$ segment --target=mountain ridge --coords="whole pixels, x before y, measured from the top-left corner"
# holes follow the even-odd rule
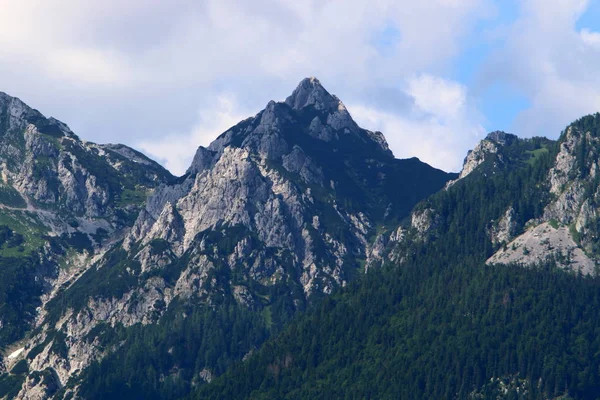
[[[161,330],[165,324],[189,324],[184,320],[177,323],[176,311],[207,321],[203,309],[233,310],[254,327],[257,336],[223,348],[223,363],[201,360],[176,382],[186,391],[196,381],[195,372],[207,377],[222,372],[225,365],[264,342],[266,332],[277,332],[295,313],[359,275],[376,252],[371,249],[374,235],[398,223],[420,199],[441,188],[453,176],[413,159],[395,160],[382,135],[359,128],[338,98],[328,93],[316,79],[306,78],[284,102],[270,102],[263,111],[225,131],[207,149],[200,146],[186,174],[176,179],[165,173],[141,197],[134,187],[124,192],[130,180],[106,160],[116,156],[130,160],[136,174],[155,165],[135,150],[119,145],[101,145],[60,137],[58,145],[43,132],[38,135],[50,151],[64,152],[99,171],[95,182],[105,188],[103,202],[110,215],[114,203],[119,209],[124,193],[136,201],[129,218],[121,231],[106,229],[112,238],[81,261],[79,268],[64,270],[62,278],[53,280],[42,310],[20,357],[8,361],[8,371],[20,362],[27,365],[28,374],[12,375],[17,398],[30,396],[73,395],[79,391],[76,376],[108,357],[116,356],[115,349],[140,330]],[[95,200],[82,209],[84,219],[102,217],[104,208],[89,208],[99,203]],[[65,195],[60,182],[57,191],[51,191],[61,210]],[[49,163],[49,171],[62,166]],[[42,371],[48,379],[38,379]],[[58,129],[69,129],[57,123]],[[80,217],[78,226],[85,225]]]

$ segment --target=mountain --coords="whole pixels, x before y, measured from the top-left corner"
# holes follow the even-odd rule
[[[586,116],[569,125],[556,141],[541,137],[524,139],[501,131],[492,132],[467,154],[461,174],[447,174],[415,159],[395,160],[382,134],[359,128],[339,99],[327,92],[316,78],[306,78],[284,102],[270,102],[264,110],[225,131],[208,148],[200,147],[185,175],[176,178],[137,151],[121,145],[98,145],[80,140],[67,126],[4,94],[0,99],[2,185],[0,189],[0,334],[0,398],[39,399],[169,398],[212,399],[448,398],[453,399],[597,399],[600,392],[600,293],[598,231],[600,114]]]
[[[522,139],[503,132],[492,132],[467,155],[460,177],[417,205],[406,220],[384,240],[387,247],[379,253],[386,262],[296,318],[262,348],[207,385],[196,388],[191,398],[203,399],[234,398],[238,399],[421,398],[473,399],[597,399],[600,392],[600,314],[600,280],[597,273],[597,234],[598,162],[600,113],[582,118],[567,127],[556,142],[545,138]]]
[[[145,156],[123,145],[99,145],[82,141],[61,122],[44,117],[15,98],[0,96],[4,197],[0,217],[16,219],[6,226],[1,263],[13,268],[1,307],[10,307],[11,323],[0,323],[0,333],[12,329],[2,344],[6,347],[0,378],[0,398],[172,398],[185,396],[194,388],[225,372],[231,363],[251,355],[269,336],[280,331],[298,313],[369,270],[382,265],[386,239],[408,215],[415,205],[458,177],[430,167],[417,159],[395,160],[382,134],[359,128],[339,99],[327,92],[316,78],[305,78],[284,102],[270,102],[263,111],[224,132],[208,148],[200,147],[186,175],[176,178]],[[30,258],[13,255],[21,248]]]
[[[164,168],[134,150],[122,145],[99,145],[82,141],[63,123],[52,118],[46,118],[39,112],[30,108],[18,99],[0,92],[0,215],[2,274],[0,289],[0,346],[4,346],[21,337],[36,314],[35,309],[39,304],[39,297],[50,290],[58,282],[65,282],[94,255],[102,253],[112,239],[131,226],[147,194],[158,185],[174,179]],[[67,272],[66,265],[72,266]]]
[[[100,145],[80,140],[64,123],[52,118],[47,118],[18,99],[0,92],[0,347],[10,354],[15,342],[23,338],[40,316],[40,308],[59,288],[67,285],[86,269],[95,257],[99,257],[125,232],[129,230],[149,193],[160,184],[172,181],[174,177],[160,165],[134,150],[122,145]],[[12,363],[2,362],[1,370]]]

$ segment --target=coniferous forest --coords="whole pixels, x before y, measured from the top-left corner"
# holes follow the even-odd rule
[[[423,239],[399,244],[395,251],[407,255],[403,261],[371,270],[331,296],[313,299],[306,311],[294,317],[288,325],[268,323],[264,315],[257,316],[232,303],[216,312],[206,309],[189,310],[193,318],[180,319],[165,313],[162,325],[128,331],[128,341],[135,344],[92,366],[84,377],[82,393],[88,398],[169,398],[174,394],[192,399],[274,399],[353,399],[496,398],[500,392],[507,398],[524,399],[566,398],[597,399],[600,391],[600,279],[562,271],[552,260],[527,269],[516,265],[488,265],[484,262],[496,249],[486,233],[490,221],[497,219],[511,205],[520,224],[540,216],[549,199],[544,177],[557,152],[557,143],[541,139],[507,146],[502,154],[505,167],[491,174],[485,165],[466,179],[424,201],[416,209],[440,209],[439,225]],[[207,366],[218,375],[208,385],[193,379]],[[269,320],[286,321],[291,317],[284,306],[278,308]],[[529,155],[540,149],[546,149],[536,159]],[[168,373],[177,378],[161,379]],[[489,167],[497,160],[489,159]],[[245,353],[244,361],[236,361]]]

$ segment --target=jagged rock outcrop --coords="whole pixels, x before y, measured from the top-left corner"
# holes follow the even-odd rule
[[[20,339],[14,327],[24,330],[43,323],[47,315],[43,306],[63,290],[71,285],[112,246],[121,239],[132,224],[148,194],[155,186],[172,181],[172,175],[162,167],[142,154],[124,145],[99,145],[80,140],[65,124],[53,118],[47,118],[18,99],[0,92],[0,214],[2,221],[1,230],[15,243],[0,248],[0,263],[10,265],[16,263],[22,266],[13,272],[15,282],[0,282],[0,291],[4,297],[7,284],[19,293],[18,315],[13,315],[11,305],[1,304],[4,315],[0,316],[0,322],[12,315],[9,325],[0,324],[0,346],[7,346],[6,341]],[[46,348],[29,362],[30,371],[37,373],[27,376],[18,397],[23,399],[48,398],[66,382],[66,377],[87,362],[96,353],[90,348],[80,349],[77,341],[71,342],[68,348],[72,353],[69,359],[54,354],[50,351],[56,340],[46,343]],[[22,354],[8,363],[12,366],[15,362],[23,360],[37,341],[45,340],[44,333],[33,336]],[[32,311],[22,312],[24,303]],[[8,281],[12,275],[3,275]]]
[[[120,186],[141,181],[145,189],[129,186],[127,196],[145,201],[132,226],[112,238],[114,245],[76,276],[64,277],[65,287],[50,300],[39,323],[39,330],[26,347],[32,370],[53,370],[61,387],[93,361],[116,349],[97,349],[98,330],[154,323],[175,303],[195,302],[216,308],[227,296],[250,310],[262,312],[284,295],[290,298],[291,307],[300,307],[314,294],[328,293],[346,284],[350,276],[365,265],[380,264],[384,256],[385,234],[372,235],[384,226],[395,226],[418,201],[441,188],[452,176],[414,159],[398,160],[393,157],[382,134],[361,129],[338,98],[328,93],[316,78],[306,78],[284,102],[271,102],[253,118],[246,119],[219,136],[208,148],[200,147],[184,177],[175,180],[155,172],[153,164],[138,152],[120,145],[98,145],[82,142],[68,131],[60,137],[48,138],[32,129],[28,151],[54,155],[59,189],[51,190],[52,185],[40,185],[34,201],[67,206],[83,215],[80,219],[113,214],[114,205],[123,201],[124,193],[114,194],[116,185],[109,185],[95,172],[101,160],[104,168],[125,177]],[[43,383],[27,380],[22,397],[39,389]],[[24,182],[18,189],[29,196],[28,184]],[[12,170],[8,167],[5,174],[13,182]],[[212,380],[210,371],[199,379]],[[145,173],[131,168],[138,164]],[[117,231],[110,225],[110,234]]]
[[[595,244],[598,238],[597,225],[598,216],[595,210],[598,203],[598,194],[599,188],[596,179],[598,168],[598,150],[600,146],[600,139],[592,127],[598,115],[585,117],[577,121],[568,127],[560,138],[558,151],[547,174],[547,189],[551,197],[544,209],[543,215],[536,220],[529,222],[530,228],[511,242],[507,247],[498,251],[488,262],[500,263],[514,262],[528,265],[542,262],[549,257],[558,260],[558,265],[587,274],[595,273],[595,265],[600,254]],[[490,230],[495,243],[505,242],[513,237],[517,227],[513,226],[511,230],[506,230],[514,219],[507,214]],[[526,250],[519,249],[525,245]]]
[[[599,235],[597,226],[598,218],[596,209],[600,203],[600,187],[597,180],[600,139],[598,132],[588,126],[600,117],[596,114],[577,121],[566,129],[561,139],[560,149],[553,167],[549,174],[550,191],[555,197],[545,209],[544,214],[544,220],[554,220],[571,227],[570,231],[576,235],[576,240],[579,244],[593,260],[598,260],[600,255],[599,249],[596,245]]]
[[[200,173],[207,169],[211,167],[216,157],[216,152],[208,149],[202,146],[200,146],[197,150],[192,162],[186,173],[192,175]]]
[[[323,280],[322,287],[341,284],[345,281],[342,265],[349,246],[357,256],[366,257],[368,232],[378,223],[367,213],[357,213],[338,205],[336,189],[349,183],[358,191],[354,194],[361,197],[361,183],[338,181],[361,173],[352,169],[355,155],[362,153],[382,170],[397,162],[392,156],[382,135],[360,129],[353,120],[341,101],[327,92],[316,78],[306,78],[283,103],[271,102],[255,117],[243,121],[220,136],[207,149],[200,147],[188,172],[189,176],[183,184],[159,188],[148,200],[146,211],[141,214],[125,242],[126,248],[139,241],[145,244],[171,230],[159,217],[161,204],[172,212],[173,207],[181,217],[184,227],[183,242],[176,252],[179,255],[197,245],[198,233],[220,226],[241,226],[256,235],[260,245],[290,251],[301,273],[305,293],[310,293],[319,280]],[[313,219],[323,218],[322,206],[328,208],[334,224],[342,225],[349,233],[344,243],[338,235],[328,231],[332,227],[314,224],[306,215],[314,215]],[[319,255],[315,249],[320,241],[327,249]],[[353,154],[335,154],[349,145]],[[341,173],[340,169],[350,169],[347,173]],[[314,198],[317,189],[320,199]],[[366,151],[358,146],[366,146]]]
[[[511,134],[500,131],[495,131],[488,134],[485,139],[481,140],[474,149],[469,151],[464,161],[462,169],[457,180],[448,183],[449,186],[453,184],[457,181],[465,177],[475,170],[480,165],[492,154],[497,154],[499,147],[509,145],[519,139],[516,135]],[[503,161],[501,157],[499,161]]]
[[[429,209],[420,210],[413,212],[411,216],[411,227],[416,230],[419,235],[424,236],[428,232],[433,229],[437,228],[439,216],[437,215],[435,210],[427,208]]]
[[[509,207],[501,218],[493,224],[489,231],[490,236],[492,243],[496,244],[506,243],[512,238],[513,238],[516,232],[517,226],[515,219],[515,211],[513,207]]]
[[[473,179],[488,179],[497,174],[510,174],[534,165],[542,158],[551,155],[552,159],[548,169],[536,173],[542,177],[535,190],[541,204],[544,213],[530,220],[522,218],[524,214],[531,213],[531,209],[521,209],[520,216],[516,210],[517,204],[508,205],[503,213],[486,222],[486,230],[491,243],[497,248],[502,245],[493,256],[489,258],[488,263],[511,263],[525,265],[532,265],[545,262],[549,259],[555,260],[559,266],[586,274],[595,273],[595,264],[598,259],[599,249],[595,244],[600,236],[596,230],[597,220],[596,208],[599,189],[596,180],[599,141],[597,133],[583,128],[595,126],[591,120],[599,116],[590,116],[574,123],[566,129],[557,146],[550,141],[542,138],[524,139],[502,132],[492,132],[469,153],[459,178],[446,186],[446,190],[451,190],[455,184],[477,171],[479,175]],[[437,231],[439,217],[430,205],[423,205],[412,212],[409,233],[410,240],[426,240],[430,237],[444,234]],[[390,241],[389,256],[397,261],[405,258],[400,242]],[[467,189],[470,182],[461,182]],[[493,197],[482,201],[495,202]]]
[[[170,174],[157,164],[138,152],[123,145],[98,145],[81,141],[66,125],[52,118],[46,119],[43,115],[27,106],[19,100],[2,93],[0,97],[0,126],[3,130],[0,142],[0,165],[3,184],[16,190],[33,207],[51,207],[88,218],[106,217],[110,215],[119,202],[123,202],[124,191],[144,190],[139,187],[153,187],[170,179]]]

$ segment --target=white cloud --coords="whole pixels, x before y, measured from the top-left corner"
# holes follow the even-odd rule
[[[519,135],[556,135],[570,121],[600,108],[600,33],[595,26],[577,27],[576,22],[589,6],[588,0],[525,0],[516,2],[519,13],[515,21],[494,21],[506,3],[502,0],[433,0],[422,2],[403,0],[277,0],[206,0],[199,2],[184,0],[92,0],[16,1],[0,0],[0,89],[21,98],[43,112],[66,121],[81,137],[99,142],[163,143],[153,154],[171,154],[167,165],[180,172],[198,144],[192,141],[211,138],[246,115],[240,110],[256,110],[269,101],[284,99],[303,76],[318,76],[328,89],[354,108],[354,113],[385,133],[398,155],[411,156],[410,151],[435,165],[459,165],[480,129],[477,100],[470,97],[481,86],[508,85],[519,90],[532,106],[518,115],[512,130]],[[493,42],[487,64],[480,68],[481,78],[467,88],[446,79],[461,68],[461,53],[473,43],[488,44]],[[222,107],[218,99],[222,92],[237,100],[229,118],[222,117],[222,123],[207,123]],[[480,39],[472,34],[481,31],[482,22],[489,22]],[[447,144],[437,151],[436,143]],[[385,35],[393,31],[393,41]]]
[[[469,101],[466,87],[455,82],[429,75],[420,75],[408,79],[405,85],[405,91],[413,100],[413,105],[409,113],[403,114],[382,111],[362,105],[355,104],[348,107],[357,122],[366,128],[384,132],[390,146],[396,157],[405,158],[416,156],[433,166],[448,171],[459,171],[462,167],[463,158],[476,141],[483,138],[485,131],[480,122],[482,118],[474,107]]]
[[[466,101],[466,89],[463,85],[437,77],[429,75],[422,75],[408,79],[407,94],[414,98],[416,106],[423,111],[437,116],[440,118],[446,119],[460,118],[459,114],[464,110]]]
[[[519,114],[515,120],[513,130],[520,135],[528,136],[539,135],[556,137],[567,124],[586,114],[600,111],[600,76],[597,72],[600,68],[600,33],[586,29],[577,30],[576,23],[588,5],[588,1],[576,0],[528,0],[521,3],[520,16],[505,33],[505,44],[501,51],[494,53],[482,73],[483,81],[490,85],[498,81],[518,88],[530,102],[530,107]]]
[[[232,126],[246,117],[238,108],[237,102],[232,95],[223,94],[217,97],[214,109],[200,111],[197,124],[188,133],[172,133],[160,138],[142,140],[137,143],[138,147],[155,159],[163,162],[166,168],[176,175],[183,175],[190,164],[198,146],[208,146],[212,140]]]
[[[418,3],[407,0],[377,0],[370,2],[359,0],[286,0],[274,1],[206,0],[201,2],[146,0],[92,0],[88,1],[58,0],[51,2],[36,0],[18,2],[2,0],[0,20],[0,89],[21,98],[43,112],[63,120],[83,138],[100,142],[149,143],[169,132],[171,153],[177,154],[175,140],[185,141],[188,148],[194,148],[190,132],[197,130],[197,110],[207,116],[219,108],[214,103],[221,92],[234,94],[240,109],[257,109],[272,99],[281,100],[289,94],[302,77],[317,75],[327,88],[349,103],[356,102],[373,107],[362,95],[366,92],[393,90],[409,76],[425,72],[441,75],[463,48],[465,39],[478,21],[492,14],[491,0],[434,0]],[[376,42],[384,27],[397,30],[398,37],[383,53]]]
[[[579,32],[580,34],[581,39],[583,43],[597,50],[600,50],[600,32],[595,32],[585,28]]]
[[[116,54],[106,51],[91,49],[62,49],[48,55],[47,64],[49,73],[63,80],[69,79],[81,84],[104,85],[126,85],[139,78],[135,76],[124,61]]]

